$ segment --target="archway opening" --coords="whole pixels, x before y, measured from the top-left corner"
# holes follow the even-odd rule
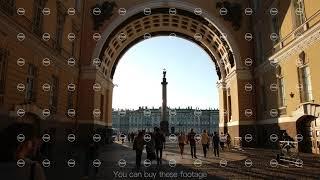
[[[162,93],[161,83],[162,77],[162,70],[165,68],[167,72],[168,88],[167,86],[167,103],[169,111],[174,109],[175,113],[172,117],[168,111],[168,119],[171,132],[186,132],[193,128],[199,133],[205,129],[211,133],[218,131],[219,119],[218,115],[219,99],[216,83],[219,79],[214,61],[203,48],[187,39],[175,36],[157,36],[140,42],[134,45],[123,54],[117,66],[113,80],[115,86],[113,92],[113,128],[125,133],[141,130],[151,131],[155,126],[159,127]],[[203,117],[198,118],[194,116],[194,111],[200,108],[203,112]],[[151,118],[142,114],[147,108],[152,113]],[[121,117],[117,112],[125,110],[129,116]]]
[[[296,123],[297,134],[298,134],[302,135],[303,139],[303,140],[299,142],[299,150],[300,152],[311,153],[315,153],[315,151],[319,151],[319,146],[320,142],[317,142],[316,138],[317,134],[317,132],[315,128],[316,118],[313,116],[304,116],[300,118],[299,118]]]

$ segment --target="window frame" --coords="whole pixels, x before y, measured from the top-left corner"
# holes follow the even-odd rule
[[[59,87],[59,80],[57,76],[53,75],[51,77],[51,89],[49,97],[49,102],[50,110],[55,113],[56,111],[57,113],[58,103]]]
[[[25,97],[26,102],[35,102],[36,100],[37,93],[36,92],[37,88],[37,84],[38,68],[33,64],[29,64],[27,74],[26,90]]]
[[[295,28],[297,28],[306,22],[306,15],[304,3],[304,0],[292,0],[294,1],[290,1],[292,2],[293,16],[294,19],[293,20]],[[303,12],[303,14],[302,15],[298,15],[296,14],[296,10],[297,8],[301,8]]]

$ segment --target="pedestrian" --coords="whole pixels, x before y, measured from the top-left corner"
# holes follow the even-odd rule
[[[229,133],[226,134],[227,138],[227,146],[228,150],[230,150],[231,142],[231,137]]]
[[[220,140],[219,136],[217,132],[214,132],[213,141],[212,145],[213,144],[214,153],[215,157],[218,156],[219,158],[219,148]]]
[[[1,148],[0,149],[0,159],[1,179],[16,180],[14,179],[25,180],[33,179],[36,180],[46,180],[44,170],[40,164],[36,161],[30,160],[34,158],[38,143],[36,143],[40,138],[36,136],[35,129],[32,124],[22,123],[14,123],[3,130],[0,135]],[[17,162],[23,160],[24,164],[24,167],[18,167]],[[18,135],[25,138],[16,139]]]
[[[127,137],[129,144],[131,142],[131,138],[130,133],[128,133]]]
[[[220,141],[220,145],[222,152],[224,149],[224,145],[225,139],[221,140]],[[219,137],[224,138],[224,136],[223,132],[221,132],[221,136]]]
[[[155,130],[154,136],[155,142],[155,146],[157,161],[157,165],[162,164],[162,154],[165,142],[165,136],[161,133],[159,128],[156,127]]]
[[[134,133],[132,131],[129,135],[131,140],[132,143],[134,139]]]
[[[206,158],[207,154],[207,151],[209,147],[210,141],[209,137],[206,131],[207,130],[203,130],[203,132],[201,136],[201,142],[202,144],[204,157]]]
[[[187,140],[188,138],[188,143],[190,144],[191,152],[192,159],[193,158],[197,158],[196,153],[196,143],[195,136],[196,134],[192,128],[188,135]]]
[[[152,161],[156,159],[155,148],[155,142],[154,137],[151,133],[147,133],[149,136],[150,134],[151,139],[150,140],[145,142],[146,146],[147,160],[148,158],[151,162],[152,164]]]
[[[137,136],[134,140],[133,146],[133,150],[137,151],[136,152],[136,168],[139,169],[140,169],[141,163],[142,152],[143,152],[145,142],[143,136],[144,136],[143,132],[140,131]]]
[[[179,145],[178,143],[180,150],[181,157],[183,160],[184,146],[186,143],[187,139],[185,134],[183,133],[185,132],[181,132],[178,137],[178,141]]]

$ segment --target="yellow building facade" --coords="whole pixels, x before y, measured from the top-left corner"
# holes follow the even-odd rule
[[[260,138],[260,144],[271,144],[268,141],[268,136],[276,132],[287,132],[290,137],[299,142],[299,150],[305,152],[319,153],[320,147],[320,118],[319,120],[320,107],[319,84],[317,79],[320,75],[318,69],[320,64],[318,60],[319,56],[320,42],[320,26],[319,22],[320,18],[320,2],[313,0],[294,0],[292,1],[255,1],[255,5],[257,13],[253,21],[254,30],[256,39],[255,50],[256,67],[254,75],[256,84],[258,109],[257,112],[258,135]],[[278,114],[273,115],[269,110],[274,108]],[[270,37],[272,33],[277,34],[276,38]],[[274,11],[278,8],[278,12]],[[273,85],[277,85],[275,89]]]

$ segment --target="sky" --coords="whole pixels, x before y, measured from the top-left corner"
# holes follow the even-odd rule
[[[161,83],[163,75],[163,69],[167,70],[167,105],[171,108],[183,108],[191,106],[194,108],[206,109],[211,108],[218,108],[219,103],[218,96],[218,91],[216,84],[218,77],[216,73],[214,64],[208,54],[198,45],[188,40],[177,37],[159,36],[144,40],[136,44],[127,51],[121,58],[118,64],[114,75],[113,82],[115,85],[113,92],[113,109],[137,109],[141,106],[160,108],[162,101],[162,88]]]

